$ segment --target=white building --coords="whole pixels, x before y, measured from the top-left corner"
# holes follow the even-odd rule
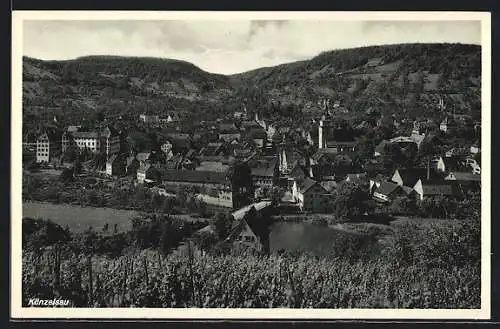
[[[86,149],[93,153],[104,152],[108,160],[113,155],[119,153],[120,147],[120,140],[118,134],[115,134],[107,127],[101,131],[75,131],[71,132],[67,131],[62,135],[62,152],[65,152],[72,142],[82,151]]]
[[[60,142],[57,133],[45,132],[37,138],[36,147],[36,163],[46,162],[50,162],[56,154],[60,149]]]
[[[159,121],[159,116],[157,115],[152,115],[144,114],[144,113],[139,116],[139,120],[145,123],[158,123]]]

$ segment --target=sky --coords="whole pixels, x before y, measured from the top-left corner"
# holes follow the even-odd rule
[[[208,72],[226,74],[234,74],[266,66],[271,66],[311,58],[324,51],[364,46],[416,42],[453,42],[473,44],[481,44],[481,21],[345,21],[323,20],[218,20],[158,20],[152,21],[120,20],[25,20],[23,26],[23,55],[48,60],[71,59],[88,55],[146,56],[185,60]]]

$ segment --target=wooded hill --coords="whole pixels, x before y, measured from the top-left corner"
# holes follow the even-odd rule
[[[210,119],[239,110],[246,106],[251,111],[264,112],[278,108],[287,108],[286,113],[315,111],[319,100],[328,99],[353,112],[376,108],[384,112],[413,117],[430,115],[434,114],[440,95],[444,98],[448,109],[454,108],[458,112],[480,116],[481,56],[481,46],[458,44],[402,44],[356,48],[325,52],[309,60],[263,68],[229,76],[205,72],[191,63],[168,59],[107,56],[90,56],[64,61],[45,61],[23,57],[23,122],[25,130],[32,128],[42,121],[51,120],[55,114],[60,122],[76,124],[93,117],[96,113],[104,113],[109,120],[118,117],[136,119],[141,112],[155,113],[166,116],[169,112],[182,112],[199,120]]]

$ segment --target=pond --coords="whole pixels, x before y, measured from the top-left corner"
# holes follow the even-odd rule
[[[334,254],[339,251],[339,247],[344,248],[346,243],[352,239],[363,239],[363,237],[324,225],[313,224],[305,222],[274,222],[270,228],[269,243],[270,253],[276,253],[281,251],[298,252],[305,252],[313,254],[317,256],[329,256]]]

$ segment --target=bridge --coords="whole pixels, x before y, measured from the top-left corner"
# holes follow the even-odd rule
[[[237,220],[242,219],[253,206],[257,211],[259,211],[266,208],[271,206],[272,202],[270,201],[261,201],[246,206],[241,208],[240,209],[233,212],[232,215],[236,221]]]

